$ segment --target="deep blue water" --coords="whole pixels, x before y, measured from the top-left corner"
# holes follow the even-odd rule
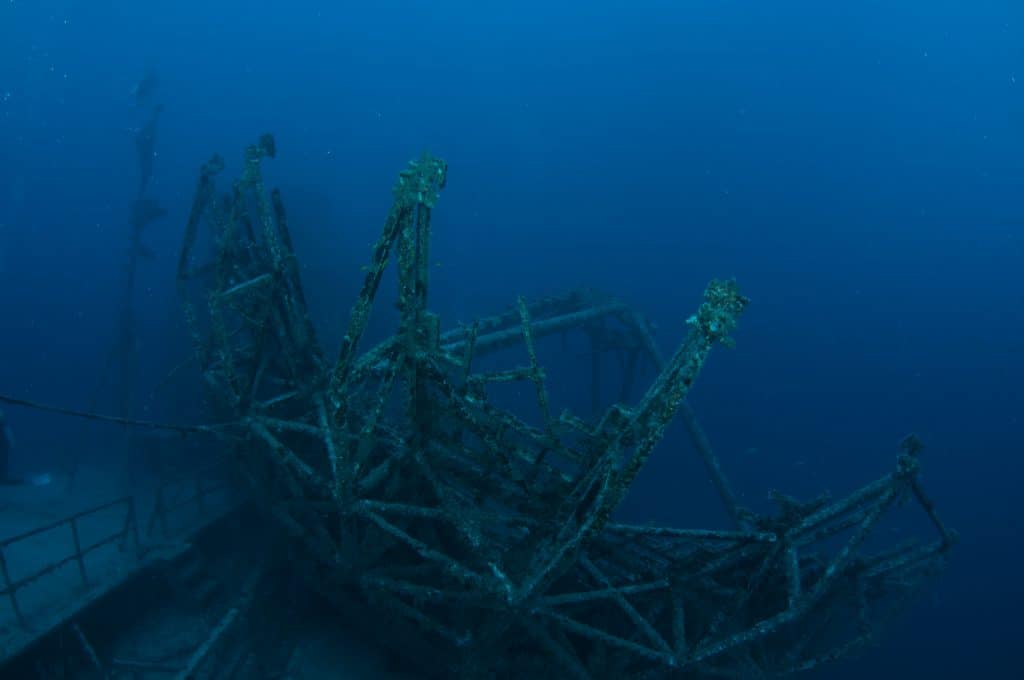
[[[128,231],[128,208],[138,184],[131,133],[148,113],[134,105],[131,89],[149,67],[159,72],[160,127],[151,193],[170,211],[144,235],[157,258],[140,266],[136,310],[142,366],[137,416],[174,420],[192,417],[187,388],[151,389],[189,351],[172,285],[177,252],[199,164],[220,151],[235,173],[243,148],[267,130],[277,137],[279,156],[266,170],[285,195],[317,324],[332,348],[387,210],[395,173],[425,148],[449,161],[449,184],[435,214],[433,305],[448,325],[502,308],[516,298],[588,285],[616,293],[655,320],[665,350],[677,343],[708,279],[735,276],[752,302],[741,323],[735,350],[715,352],[691,399],[744,502],[760,508],[772,487],[806,498],[828,488],[838,494],[891,471],[900,436],[915,430],[926,442],[924,481],[947,522],[963,535],[946,574],[866,658],[830,670],[828,677],[1018,677],[1024,564],[1020,500],[1024,455],[1024,5],[1007,1],[842,1],[430,2],[3,0],[0,9],[0,393],[81,409],[93,398],[113,338]],[[654,457],[625,508],[630,515],[701,527],[722,522],[710,489],[688,477],[692,467],[669,454]],[[83,436],[80,423],[7,407],[25,467],[44,465]]]

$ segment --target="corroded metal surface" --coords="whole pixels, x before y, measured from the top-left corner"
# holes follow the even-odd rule
[[[260,163],[275,151],[271,136],[247,150],[245,171],[224,197],[213,186],[223,164],[216,156],[201,171],[178,269],[179,290],[205,380],[223,419],[236,422],[227,439],[264,508],[293,536],[301,568],[319,591],[342,602],[354,592],[380,616],[381,636],[428,673],[508,677],[763,677],[805,670],[856,651],[943,560],[955,537],[940,523],[917,478],[919,446],[909,438],[894,471],[845,498],[802,503],[779,496],[780,513],[766,518],[739,507],[685,398],[715,344],[726,342],[747,302],[731,281],[713,281],[687,323],[685,338],[671,358],[661,359],[645,322],[621,302],[589,291],[518,303],[508,311],[446,333],[428,307],[428,256],[432,210],[447,179],[445,162],[424,155],[400,174],[391,207],[334,361],[321,350],[310,321],[281,196],[264,188]],[[672,419],[680,413],[736,527],[730,531],[620,525],[611,518]],[[590,419],[551,412],[546,380],[535,346],[547,335],[586,332],[595,350],[623,356],[623,400]],[[886,512],[905,501],[920,502],[938,529],[938,539],[869,555],[864,544]],[[399,326],[390,339],[370,348],[362,341],[382,278],[390,260],[397,262]],[[488,394],[494,385],[523,381],[536,398],[535,422],[500,407]],[[637,403],[625,403],[640,358],[657,365],[659,374]],[[525,361],[508,365],[514,347]]]

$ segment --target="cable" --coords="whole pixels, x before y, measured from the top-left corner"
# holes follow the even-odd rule
[[[131,427],[136,427],[159,430],[166,430],[178,432],[183,435],[200,433],[209,434],[218,434],[225,428],[238,425],[238,423],[225,423],[209,425],[186,425],[163,423],[153,421],[139,420],[99,414],[53,406],[0,394],[0,402],[10,405],[20,406],[36,410],[103,422],[113,423]]]

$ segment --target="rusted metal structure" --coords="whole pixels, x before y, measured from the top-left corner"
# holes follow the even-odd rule
[[[380,636],[427,673],[468,677],[766,677],[803,671],[850,654],[872,637],[883,620],[942,564],[955,536],[942,525],[918,481],[919,442],[909,437],[894,471],[842,499],[802,503],[780,497],[781,512],[768,518],[739,507],[685,398],[715,343],[726,343],[747,301],[731,281],[713,281],[686,326],[686,337],[671,358],[661,359],[646,323],[623,303],[589,292],[516,303],[512,310],[445,333],[428,306],[428,268],[432,209],[446,181],[446,163],[425,155],[399,174],[391,207],[336,358],[330,361],[318,343],[309,317],[281,195],[264,187],[260,164],[276,150],[269,134],[247,150],[244,173],[223,196],[214,187],[224,163],[216,156],[202,168],[179,262],[178,286],[207,387],[231,425],[222,431],[259,502],[293,538],[307,579],[325,596],[345,603],[352,593],[385,617]],[[680,413],[736,527],[726,531],[619,524],[612,516],[668,425]],[[544,369],[538,363],[536,346],[546,335],[588,332],[596,350],[622,353],[627,384],[640,356],[657,364],[660,373],[638,402],[614,404],[593,420],[551,412]],[[887,511],[907,500],[919,503],[937,528],[938,538],[868,555],[865,543]],[[397,262],[399,327],[392,337],[370,348],[361,343],[385,269],[392,258]],[[533,423],[493,403],[489,386],[516,381],[527,382],[536,396],[539,418]],[[490,366],[518,345],[524,363],[499,369]],[[488,370],[476,370],[488,353]]]

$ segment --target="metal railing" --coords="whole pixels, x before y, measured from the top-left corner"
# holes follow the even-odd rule
[[[124,553],[130,540],[133,547],[132,560],[137,561],[145,556],[147,546],[141,542],[136,497],[129,495],[75,513],[0,541],[0,598],[8,598],[18,623],[25,628],[29,628],[28,619],[17,594],[20,590],[42,578],[73,562],[77,564],[82,586],[91,586],[85,558],[90,554],[117,541],[120,552]],[[200,519],[206,517],[209,509],[217,511],[225,509],[211,506],[221,492],[230,493],[230,480],[221,474],[223,461],[219,460],[192,472],[190,476],[162,480],[157,487],[153,508],[147,523],[145,538],[152,539],[155,531],[159,526],[161,539],[169,539],[179,532],[194,528],[194,522],[180,527],[173,527],[169,517],[190,506],[194,506]],[[24,576],[12,578],[9,560],[11,554],[10,547],[47,532],[59,529],[65,525],[69,527],[71,551],[66,556],[52,561]],[[82,520],[118,506],[124,506],[124,518],[119,530],[84,546],[80,527]]]
[[[141,551],[135,503],[133,496],[127,496],[75,513],[64,518],[0,541],[0,576],[3,586],[0,597],[6,596],[9,600],[19,624],[27,627],[28,623],[17,599],[17,592],[24,587],[72,562],[77,562],[82,584],[88,587],[89,581],[85,560],[87,555],[111,543],[118,542],[120,551],[124,552],[128,539],[133,541],[136,559]],[[65,525],[69,526],[74,550],[71,554],[52,562],[17,580],[12,580],[7,560],[8,547],[51,530],[57,529]],[[79,521],[119,505],[125,506],[125,516],[121,529],[84,547],[80,538]]]

